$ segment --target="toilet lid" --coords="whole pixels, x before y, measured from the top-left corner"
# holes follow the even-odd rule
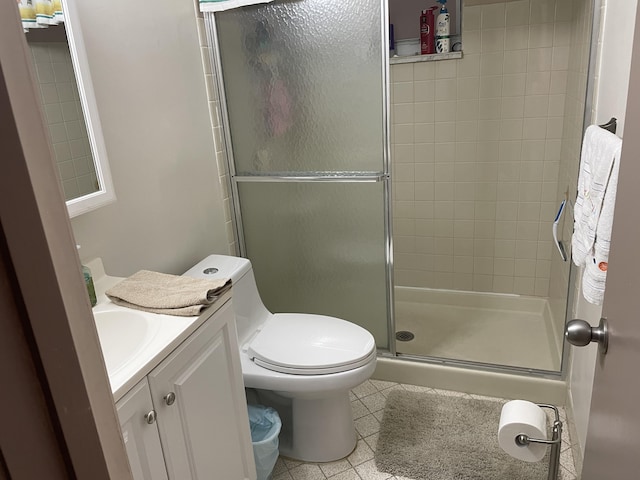
[[[274,314],[265,324],[248,346],[247,353],[255,363],[265,368],[279,372],[306,375],[313,375],[335,373],[354,369],[366,364],[376,355],[375,341],[372,335],[362,327],[334,317],[308,314]]]

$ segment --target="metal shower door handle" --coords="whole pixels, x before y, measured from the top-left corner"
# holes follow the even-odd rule
[[[565,329],[565,337],[570,344],[577,346],[585,346],[592,342],[598,342],[599,353],[603,355],[607,353],[608,345],[608,323],[605,317],[600,319],[599,327],[593,327],[587,322],[580,319],[575,319],[568,322]]]

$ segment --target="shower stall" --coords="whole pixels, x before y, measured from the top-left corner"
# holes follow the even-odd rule
[[[432,363],[559,378],[562,371],[563,335],[570,280],[570,261],[561,253],[570,249],[572,202],[576,187],[587,96],[595,0],[520,0],[470,1],[462,5],[462,53],[459,58],[415,57],[389,58],[387,1],[374,0],[278,0],[274,2],[204,16],[219,92],[238,253],[251,259],[262,298],[271,311],[301,311],[337,316],[357,323],[373,332],[382,356]],[[556,215],[565,200],[564,215]]]
[[[395,321],[399,339],[414,338],[396,343],[396,352],[413,357],[429,356],[455,363],[500,366],[507,369],[551,374],[561,372],[570,264],[564,252],[569,251],[572,226],[571,201],[575,193],[584,116],[591,41],[593,10],[592,0],[519,0],[511,2],[476,2],[463,8],[462,43],[465,57],[452,61],[391,64],[391,84]],[[563,215],[558,212],[566,199]]]

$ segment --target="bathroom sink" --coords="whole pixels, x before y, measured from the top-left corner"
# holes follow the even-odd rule
[[[113,375],[139,355],[154,337],[158,329],[157,325],[144,313],[125,309],[94,311],[94,316],[98,334],[108,374]]]

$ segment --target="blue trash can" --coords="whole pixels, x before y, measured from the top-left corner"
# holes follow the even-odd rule
[[[248,412],[254,456],[257,474],[257,480],[269,480],[273,469],[279,455],[279,442],[278,438],[281,428],[281,421],[277,412],[274,408],[258,405],[248,405]]]

